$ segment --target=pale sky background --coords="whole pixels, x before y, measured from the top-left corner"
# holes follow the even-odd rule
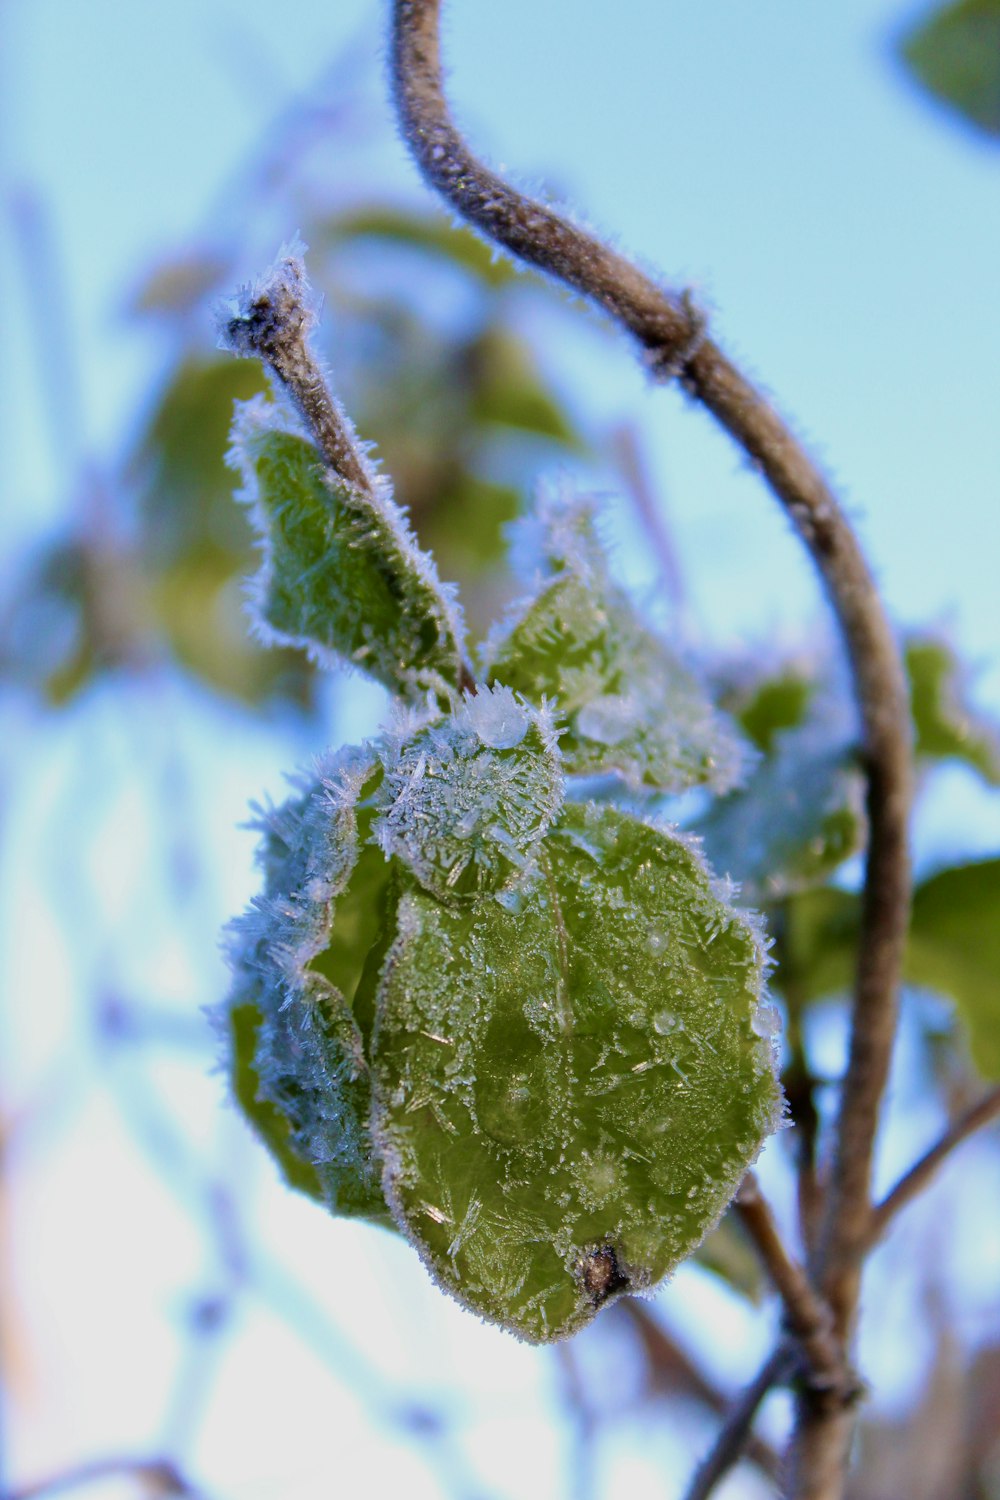
[[[108,1451],[157,1451],[168,1442],[182,1353],[175,1326],[193,1284],[213,1284],[195,1217],[206,1184],[182,1164],[173,1197],[152,1174],[141,1144],[158,1099],[185,1100],[186,1149],[253,1184],[253,1231],[272,1305],[242,1313],[220,1355],[189,1461],[211,1496],[256,1500],[350,1494],[440,1496],[440,1464],[374,1409],[415,1393],[454,1412],[460,1453],[485,1497],[567,1496],[557,1362],[476,1324],[432,1289],[408,1249],[376,1231],[335,1222],[277,1187],[263,1155],[219,1102],[222,1083],[182,1056],[155,1064],[153,1094],[78,1071],[94,1040],[80,1007],[116,943],[114,981],[196,1015],[226,984],[214,934],[254,889],[249,835],[233,831],[251,797],[281,790],[281,772],[319,747],[173,686],[132,725],[106,692],[55,717],[7,703],[0,780],[6,843],[0,921],[0,1082],[9,1108],[49,1088],[65,1094],[66,1134],[52,1120],[13,1166],[13,1256],[34,1363],[19,1375],[17,1405],[0,1405],[1,1484]],[[446,34],[455,108],[480,149],[527,184],[542,183],[675,284],[694,287],[720,340],[755,372],[828,465],[857,521],[894,616],[901,624],[944,623],[976,669],[979,701],[1000,713],[997,569],[1000,562],[1000,152],[918,97],[892,61],[890,39],[915,10],[895,0],[796,0],[452,2]],[[368,0],[241,1],[5,0],[0,5],[0,167],[4,198],[30,189],[52,214],[65,282],[68,341],[78,365],[82,450],[110,456],[134,426],[163,350],[120,311],[147,265],[209,233],[222,191],[278,113],[348,43],[377,84],[380,5]],[[675,393],[649,389],[624,343],[608,343],[582,313],[579,330],[542,343],[547,367],[598,427],[628,416],[642,423],[703,632],[716,641],[747,646],[817,628],[816,587],[773,502],[705,418]],[[56,452],[46,421],[35,327],[5,216],[0,224],[0,328],[8,346],[0,377],[0,574],[64,512],[74,444]],[[210,861],[181,933],[172,925],[154,793],[160,732],[167,722],[195,776],[190,790]],[[679,1494],[689,1457],[683,1433],[648,1416],[624,1420],[602,1453],[594,1491],[604,1500]],[[768,1344],[767,1320],[745,1318],[695,1271],[682,1271],[662,1306],[692,1338],[712,1326],[720,1375],[747,1376]],[[962,772],[945,772],[928,808],[919,846],[923,860],[1000,849],[1000,816]],[[344,165],[344,187],[427,201],[372,89],[373,141]],[[324,1333],[309,1312],[313,1351],[283,1323],[280,1263],[292,1265],[360,1356],[343,1355],[339,1377],[322,1361]],[[904,1400],[915,1373],[885,1352],[907,1316],[906,1277],[878,1282],[882,1345],[865,1353],[890,1402]],[[949,1254],[972,1287],[999,1248],[995,1223]],[[656,578],[622,515],[623,561],[634,585],[652,591]],[[930,1137],[937,1120],[919,1115],[920,1080],[901,1069],[896,1101]],[[380,698],[359,692],[349,699],[355,737],[375,725]],[[253,274],[297,224],[286,224],[241,271]],[[630,1379],[601,1344],[611,1388]],[[132,1492],[111,1484],[87,1493],[109,1500]],[[738,1478],[722,1497],[762,1492]],[[995,1283],[982,1306],[999,1314]]]

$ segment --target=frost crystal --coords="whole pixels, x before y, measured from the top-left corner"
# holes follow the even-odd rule
[[[505,686],[466,695],[454,712],[399,741],[388,741],[381,753],[385,777],[377,797],[378,815],[373,834],[387,856],[397,855],[429,892],[441,899],[452,900],[501,890],[515,881],[528,865],[563,801],[563,775],[552,719],[547,709],[536,710],[524,704]]]

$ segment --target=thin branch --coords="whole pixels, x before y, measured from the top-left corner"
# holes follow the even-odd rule
[[[677,378],[709,410],[763,474],[814,560],[839,624],[850,661],[862,725],[870,830],[848,1070],[843,1086],[825,1220],[814,1268],[834,1311],[835,1332],[845,1342],[852,1328],[860,1284],[860,1261],[869,1236],[871,1171],[875,1132],[895,1034],[899,978],[910,904],[908,829],[911,788],[910,709],[900,655],[858,540],[823,476],[776,412],[707,334],[688,298],[665,289],[625,259],[545,206],[515,191],[474,156],[452,122],[442,87],[439,32],[440,0],[394,0],[390,63],[400,127],[428,183],[488,238],[579,292],[633,335],[654,375]],[[803,1500],[840,1495],[850,1427],[832,1424],[825,1409],[808,1440],[826,1449],[813,1467],[824,1479],[796,1490]]]
[[[189,1500],[197,1500],[201,1493],[192,1486],[170,1460],[121,1456],[87,1462],[23,1487],[3,1497],[3,1500],[39,1500],[43,1497],[94,1484],[102,1480],[129,1478],[139,1481],[151,1495],[185,1497]]]
[[[734,1205],[776,1290],[782,1299],[786,1327],[797,1343],[803,1356],[805,1379],[810,1388],[822,1391],[856,1390],[856,1383],[845,1363],[842,1343],[834,1334],[832,1311],[811,1285],[805,1269],[788,1254],[772,1211],[761,1190],[756,1173],[747,1173],[735,1198]]]
[[[873,1211],[870,1226],[869,1249],[882,1237],[897,1214],[925,1189],[939,1169],[956,1148],[977,1131],[1000,1118],[1000,1085],[989,1092],[949,1127],[937,1143],[927,1151],[901,1179]]]
[[[628,423],[622,423],[613,430],[611,440],[619,472],[633,501],[635,509],[655,552],[667,597],[675,611],[681,611],[685,604],[685,590],[683,576],[674,542],[664,517],[662,499],[654,490],[635,427]]]
[[[363,498],[370,501],[375,497],[375,475],[349,420],[331,394],[322,368],[311,347],[310,337],[316,318],[310,299],[298,245],[283,250],[271,271],[261,280],[242,289],[234,307],[227,307],[219,318],[220,335],[227,347],[241,356],[258,358],[272,369],[304,419],[319,448],[334,472]]]
[[[725,1417],[730,1408],[730,1398],[712,1382],[651,1314],[647,1305],[636,1297],[625,1297],[614,1306],[619,1319],[627,1317],[642,1343],[648,1364],[653,1388],[665,1393],[689,1396],[706,1406],[718,1416]],[[769,1478],[777,1478],[781,1461],[774,1448],[750,1431],[746,1437],[745,1456]]]
[[[761,1404],[772,1389],[786,1380],[795,1368],[795,1355],[789,1346],[782,1344],[772,1353],[757,1375],[735,1402],[709,1453],[699,1466],[684,1500],[706,1500],[735,1463],[747,1453],[752,1433],[752,1425]]]

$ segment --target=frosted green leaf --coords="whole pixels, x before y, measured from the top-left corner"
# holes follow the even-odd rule
[[[363,845],[373,816],[369,802],[380,773],[366,753],[350,750],[324,763],[299,796],[262,816],[264,892],[231,930],[230,956],[235,978],[228,1006],[230,1071],[236,1099],[274,1156],[288,1183],[322,1199],[333,1212],[386,1220],[388,1216],[373,1155],[369,1122],[371,1089],[364,1040],[372,1025],[374,975],[394,924],[392,875],[380,851]]]
[[[563,801],[563,773],[551,715],[517,700],[509,688],[497,687],[466,696],[453,713],[395,741],[390,738],[381,751],[385,775],[376,800],[380,811],[373,833],[386,856],[397,855],[427,890],[445,901],[498,891],[516,881],[528,865]]]
[[[863,777],[852,752],[842,747],[830,748],[828,738],[812,726],[775,735],[771,754],[761,761],[746,787],[713,804],[697,830],[704,840],[706,854],[712,866],[739,883],[744,897],[752,903],[771,901],[818,884],[863,845],[866,829]]]
[[[567,726],[559,741],[568,771],[591,775],[617,770],[631,784],[674,792],[700,783],[725,791],[739,781],[744,757],[736,728],[714,708],[705,691],[665,641],[645,627],[629,598],[610,578],[606,557],[596,533],[591,505],[547,502],[522,528],[521,550],[525,534],[535,541],[538,557],[535,593],[515,606],[509,620],[491,633],[482,651],[487,680],[506,684],[536,703],[548,697]]]
[[[306,649],[325,666],[340,657],[405,697],[418,699],[427,688],[456,687],[462,655],[462,626],[456,603],[438,579],[432,558],[420,551],[383,478],[376,478],[377,505],[358,495],[326,466],[314,445],[298,433],[283,409],[258,400],[239,407],[231,457],[246,479],[241,497],[250,507],[264,554],[261,570],[253,582],[252,601],[258,630],[265,639]]]
[[[763,954],[757,930],[718,897],[697,854],[687,844],[615,809],[569,805],[543,845],[535,873],[506,897],[447,907],[420,890],[402,895],[398,936],[384,969],[372,1053],[378,1144],[385,1161],[386,1197],[435,1278],[465,1305],[533,1342],[555,1339],[580,1328],[610,1296],[652,1284],[673,1269],[714,1224],[779,1113],[771,1043],[759,1033]]]
[[[931,636],[914,636],[905,645],[905,660],[910,685],[911,707],[916,737],[915,751],[918,757],[925,760],[959,759],[976,771],[989,785],[1000,786],[1000,735],[996,726],[969,706],[966,676],[955,654],[946,642]]]

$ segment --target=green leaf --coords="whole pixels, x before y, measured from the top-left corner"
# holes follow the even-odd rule
[[[920,884],[915,892],[911,933],[906,962],[907,981],[952,997],[966,1027],[974,1063],[985,1078],[1000,1079],[1000,859],[992,859],[944,870]]]
[[[570,448],[579,448],[583,446],[559,403],[553,398],[539,377],[535,360],[526,344],[495,324],[481,332],[463,353],[471,385],[470,417],[475,422],[497,423],[543,436]]]
[[[316,226],[310,233],[310,240],[327,239],[335,243],[363,239],[375,239],[428,253],[471,272],[477,279],[492,288],[498,288],[525,277],[508,257],[498,256],[494,248],[470,230],[454,226],[446,217],[439,215],[424,215],[377,204],[339,215]]]
[[[760,904],[821,883],[842,863],[861,847],[865,839],[864,781],[852,751],[841,746],[832,748],[818,726],[811,725],[775,735],[771,753],[761,761],[746,787],[713,804],[698,827],[711,865],[738,882],[747,901]]]
[[[967,1030],[973,1062],[987,1079],[1000,1076],[1000,858],[945,869],[916,886],[903,974],[905,982],[951,998]],[[791,1005],[802,1005],[829,995],[848,992],[853,982],[860,925],[860,898],[855,894],[826,888],[795,897],[783,905],[779,931],[779,963],[772,980]]]
[[[534,702],[550,699],[566,726],[559,743],[569,772],[592,775],[618,770],[630,784],[674,792],[701,783],[725,791],[737,781],[742,771],[742,747],[734,726],[714,708],[703,688],[664,641],[646,628],[628,597],[610,580],[605,553],[595,532],[593,508],[586,503],[542,502],[538,515],[522,528],[522,535],[535,536],[540,580],[535,593],[515,607],[509,620],[489,636],[482,651],[488,681],[507,685]]]
[[[805,723],[816,685],[808,676],[789,667],[775,675],[753,683],[748,690],[734,694],[725,700],[725,705],[755,747],[767,755],[774,749],[776,737],[784,731],[799,728]]]
[[[781,905],[772,925],[776,929],[778,961],[770,981],[782,994],[791,1008],[799,1009],[812,1001],[849,991],[854,981],[860,920],[860,897],[855,893],[828,887],[803,892],[785,900]]]
[[[129,465],[129,480],[139,489],[141,513],[140,551],[153,573],[194,552],[202,554],[210,548],[227,561],[229,573],[243,571],[251,555],[251,535],[244,515],[232,503],[232,474],[224,459],[235,402],[250,400],[268,389],[266,376],[258,363],[219,356],[208,359],[186,357],[176,366],[158,400]]]
[[[230,1079],[234,1096],[244,1114],[268,1148],[289,1186],[322,1201],[325,1195],[315,1166],[298,1154],[291,1143],[292,1126],[284,1111],[261,1093],[261,1082],[256,1063],[262,1012],[251,1000],[231,1004],[229,1012]]]
[[[916,738],[915,748],[917,756],[925,760],[959,759],[977,771],[989,785],[1000,786],[1000,736],[996,726],[978,715],[968,704],[965,675],[955,654],[944,641],[930,636],[914,636],[905,645],[905,661],[910,684],[911,706]]]
[[[762,1303],[768,1287],[759,1258],[738,1216],[733,1212],[727,1212],[696,1250],[693,1257],[696,1262],[724,1282],[733,1290],[756,1304]]]
[[[901,54],[920,83],[934,96],[958,112],[970,123],[992,136],[1000,137],[1000,0],[956,0],[931,14],[902,39]]]
[[[462,658],[462,626],[457,606],[438,580],[432,560],[420,550],[386,488],[374,506],[362,500],[325,467],[315,447],[295,431],[279,408],[250,402],[239,410],[233,453],[247,480],[243,498],[251,505],[264,552],[263,568],[254,582],[254,602],[259,629],[265,638],[303,647],[326,665],[339,656],[405,697],[421,698],[426,690],[457,686]]]
[[[505,688],[485,688],[465,698],[454,713],[387,743],[381,752],[385,774],[376,802],[380,810],[373,833],[387,856],[397,856],[431,894],[448,901],[504,890],[520,879],[563,802],[563,774],[551,715],[531,709]]]
[[[228,1004],[231,1077],[236,1098],[291,1185],[322,1198],[332,1212],[388,1221],[370,1132],[371,1087],[364,1040],[372,1022],[371,959],[376,969],[395,926],[392,876],[381,854],[364,846],[373,814],[369,803],[381,774],[365,752],[348,751],[325,762],[300,795],[261,816],[264,893],[232,930],[229,955],[235,978]]]
[[[771,1045],[755,1029],[764,961],[757,932],[715,896],[701,861],[688,845],[616,810],[570,805],[545,841],[536,873],[506,897],[447,907],[418,889],[401,897],[398,937],[384,969],[373,1048],[376,1126],[392,1210],[437,1280],[464,1304],[534,1342],[575,1332],[610,1296],[656,1282],[699,1242],[714,1223],[779,1114]]]

